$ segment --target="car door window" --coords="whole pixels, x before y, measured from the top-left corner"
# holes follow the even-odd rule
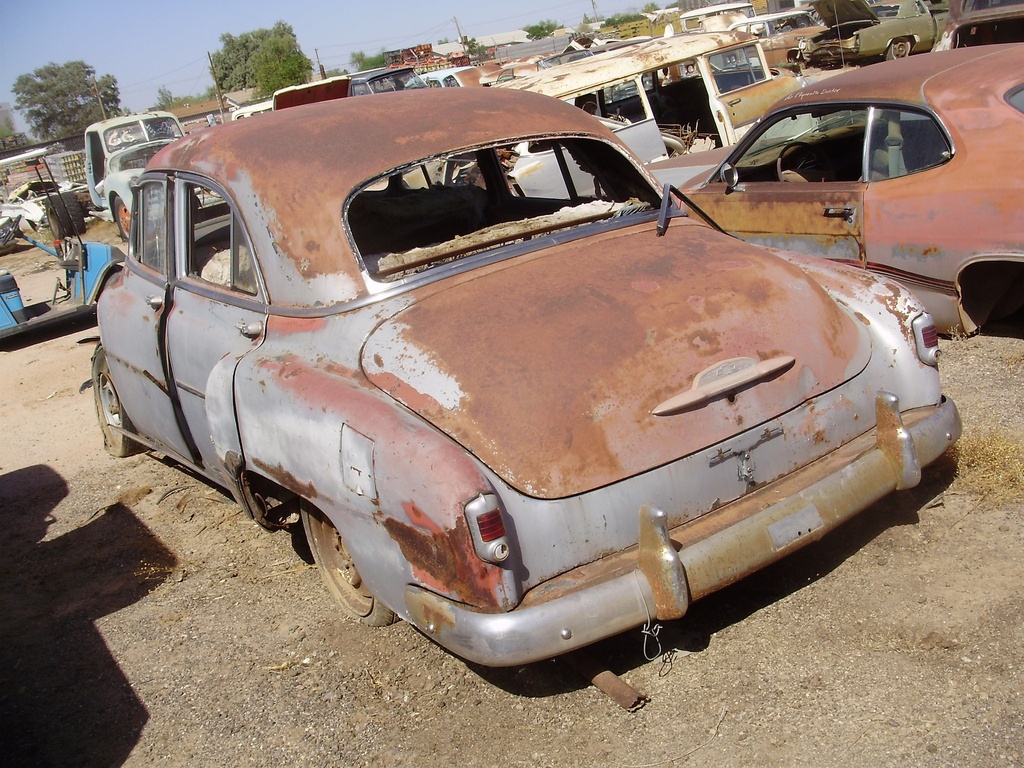
[[[189,275],[221,287],[249,295],[257,294],[257,284],[252,254],[236,215],[232,211],[227,201],[216,191],[198,184],[186,184],[185,189],[188,215],[187,228],[187,269]]]
[[[817,107],[813,110],[789,113],[766,126],[737,160],[735,164],[741,182],[764,181],[808,182],[857,181],[862,177],[864,152],[864,136],[868,119],[868,108],[837,107],[832,109]]]
[[[942,164],[951,157],[951,149],[944,133],[930,115],[909,110],[879,109],[874,112],[867,156],[869,164],[869,179],[874,181],[904,176]]]
[[[718,93],[723,94],[766,80],[767,76],[761,62],[756,44],[709,55],[708,60]]]
[[[135,254],[140,264],[160,274],[166,274],[169,249],[167,215],[167,187],[161,182],[150,182],[142,185],[139,196],[140,216],[140,226]]]

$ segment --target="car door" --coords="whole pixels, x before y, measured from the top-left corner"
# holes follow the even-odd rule
[[[195,178],[181,177],[177,180],[176,203],[178,241],[177,277],[172,286],[173,310],[167,318],[166,331],[169,365],[186,425],[205,471],[228,479],[223,458],[231,451],[241,456],[234,406],[234,374],[239,359],[260,345],[264,337],[267,311],[258,283],[252,250],[240,221],[225,196],[212,186]]]
[[[705,185],[688,193],[696,204],[725,231],[755,243],[864,265],[863,231],[866,184],[864,177],[864,138],[867,122],[867,108],[845,108],[801,113],[796,110],[767,122],[737,148],[725,165],[735,169],[739,182],[727,185],[722,172]]]
[[[139,433],[170,454],[185,460],[194,460],[196,452],[189,439],[173,382],[168,372],[164,331],[170,306],[170,275],[173,259],[173,244],[170,207],[172,197],[168,181],[160,176],[142,180],[137,195],[138,206],[132,233],[130,251],[119,287],[105,296],[100,308],[104,349],[122,407]]]

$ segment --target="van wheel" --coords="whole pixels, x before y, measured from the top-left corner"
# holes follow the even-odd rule
[[[103,436],[105,449],[114,457],[123,458],[140,452],[144,449],[140,444],[114,429],[116,427],[131,431],[133,427],[127,415],[123,410],[109,373],[109,369],[105,358],[105,351],[101,345],[97,347],[92,360],[92,384],[94,392],[94,399],[99,423]]]
[[[376,599],[363,582],[339,533],[327,516],[304,500],[300,507],[300,516],[312,553],[328,589],[347,614],[361,623],[376,627],[389,626],[397,621],[396,614]]]
[[[130,233],[131,219],[131,212],[119,196],[114,195],[111,202],[111,211],[118,228],[120,236],[123,241],[127,241]]]
[[[906,39],[898,39],[890,42],[885,55],[886,60],[891,60],[900,58],[904,58],[910,55],[912,49],[912,45],[910,41]]]

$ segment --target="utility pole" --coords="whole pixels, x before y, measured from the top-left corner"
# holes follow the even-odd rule
[[[321,80],[326,79],[326,74],[325,69],[321,62],[319,58],[318,49],[315,48],[314,50],[318,68],[320,75]]]
[[[99,92],[97,82],[94,74],[92,77],[92,82],[93,90],[99,106],[101,113],[101,119],[106,121],[107,116],[103,102]]]
[[[208,51],[208,57],[210,64],[210,70],[212,78],[214,82],[217,95],[218,105],[222,123],[225,122],[223,97],[212,58],[212,56]]]
[[[453,17],[453,20],[456,26],[459,42],[463,47],[465,53],[468,55],[470,51],[466,50],[467,45],[466,40],[462,33],[457,17]]]

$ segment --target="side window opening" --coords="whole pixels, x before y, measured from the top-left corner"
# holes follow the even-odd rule
[[[135,253],[139,262],[146,267],[163,275],[167,273],[169,247],[167,215],[167,189],[163,182],[150,182],[141,185],[138,196],[140,210],[139,223],[135,233]]]
[[[942,164],[951,157],[950,147],[943,133],[931,116],[925,114],[909,111],[883,109],[876,111],[872,124],[870,144],[867,155],[870,166],[869,179],[876,180],[901,177]]]
[[[185,193],[187,201],[188,275],[230,290],[250,295],[258,293],[252,255],[237,218],[224,198],[214,190],[197,184],[187,184]]]
[[[756,46],[750,45],[713,54],[708,56],[708,60],[717,91],[722,95],[738,89],[749,86],[767,79],[767,75],[762,65]]]
[[[526,141],[431,158],[372,182],[354,195],[344,210],[348,228],[365,268],[373,280],[392,281],[472,254],[611,216],[628,204],[654,208],[660,204],[657,193],[631,163],[614,148],[600,141],[584,139]]]

